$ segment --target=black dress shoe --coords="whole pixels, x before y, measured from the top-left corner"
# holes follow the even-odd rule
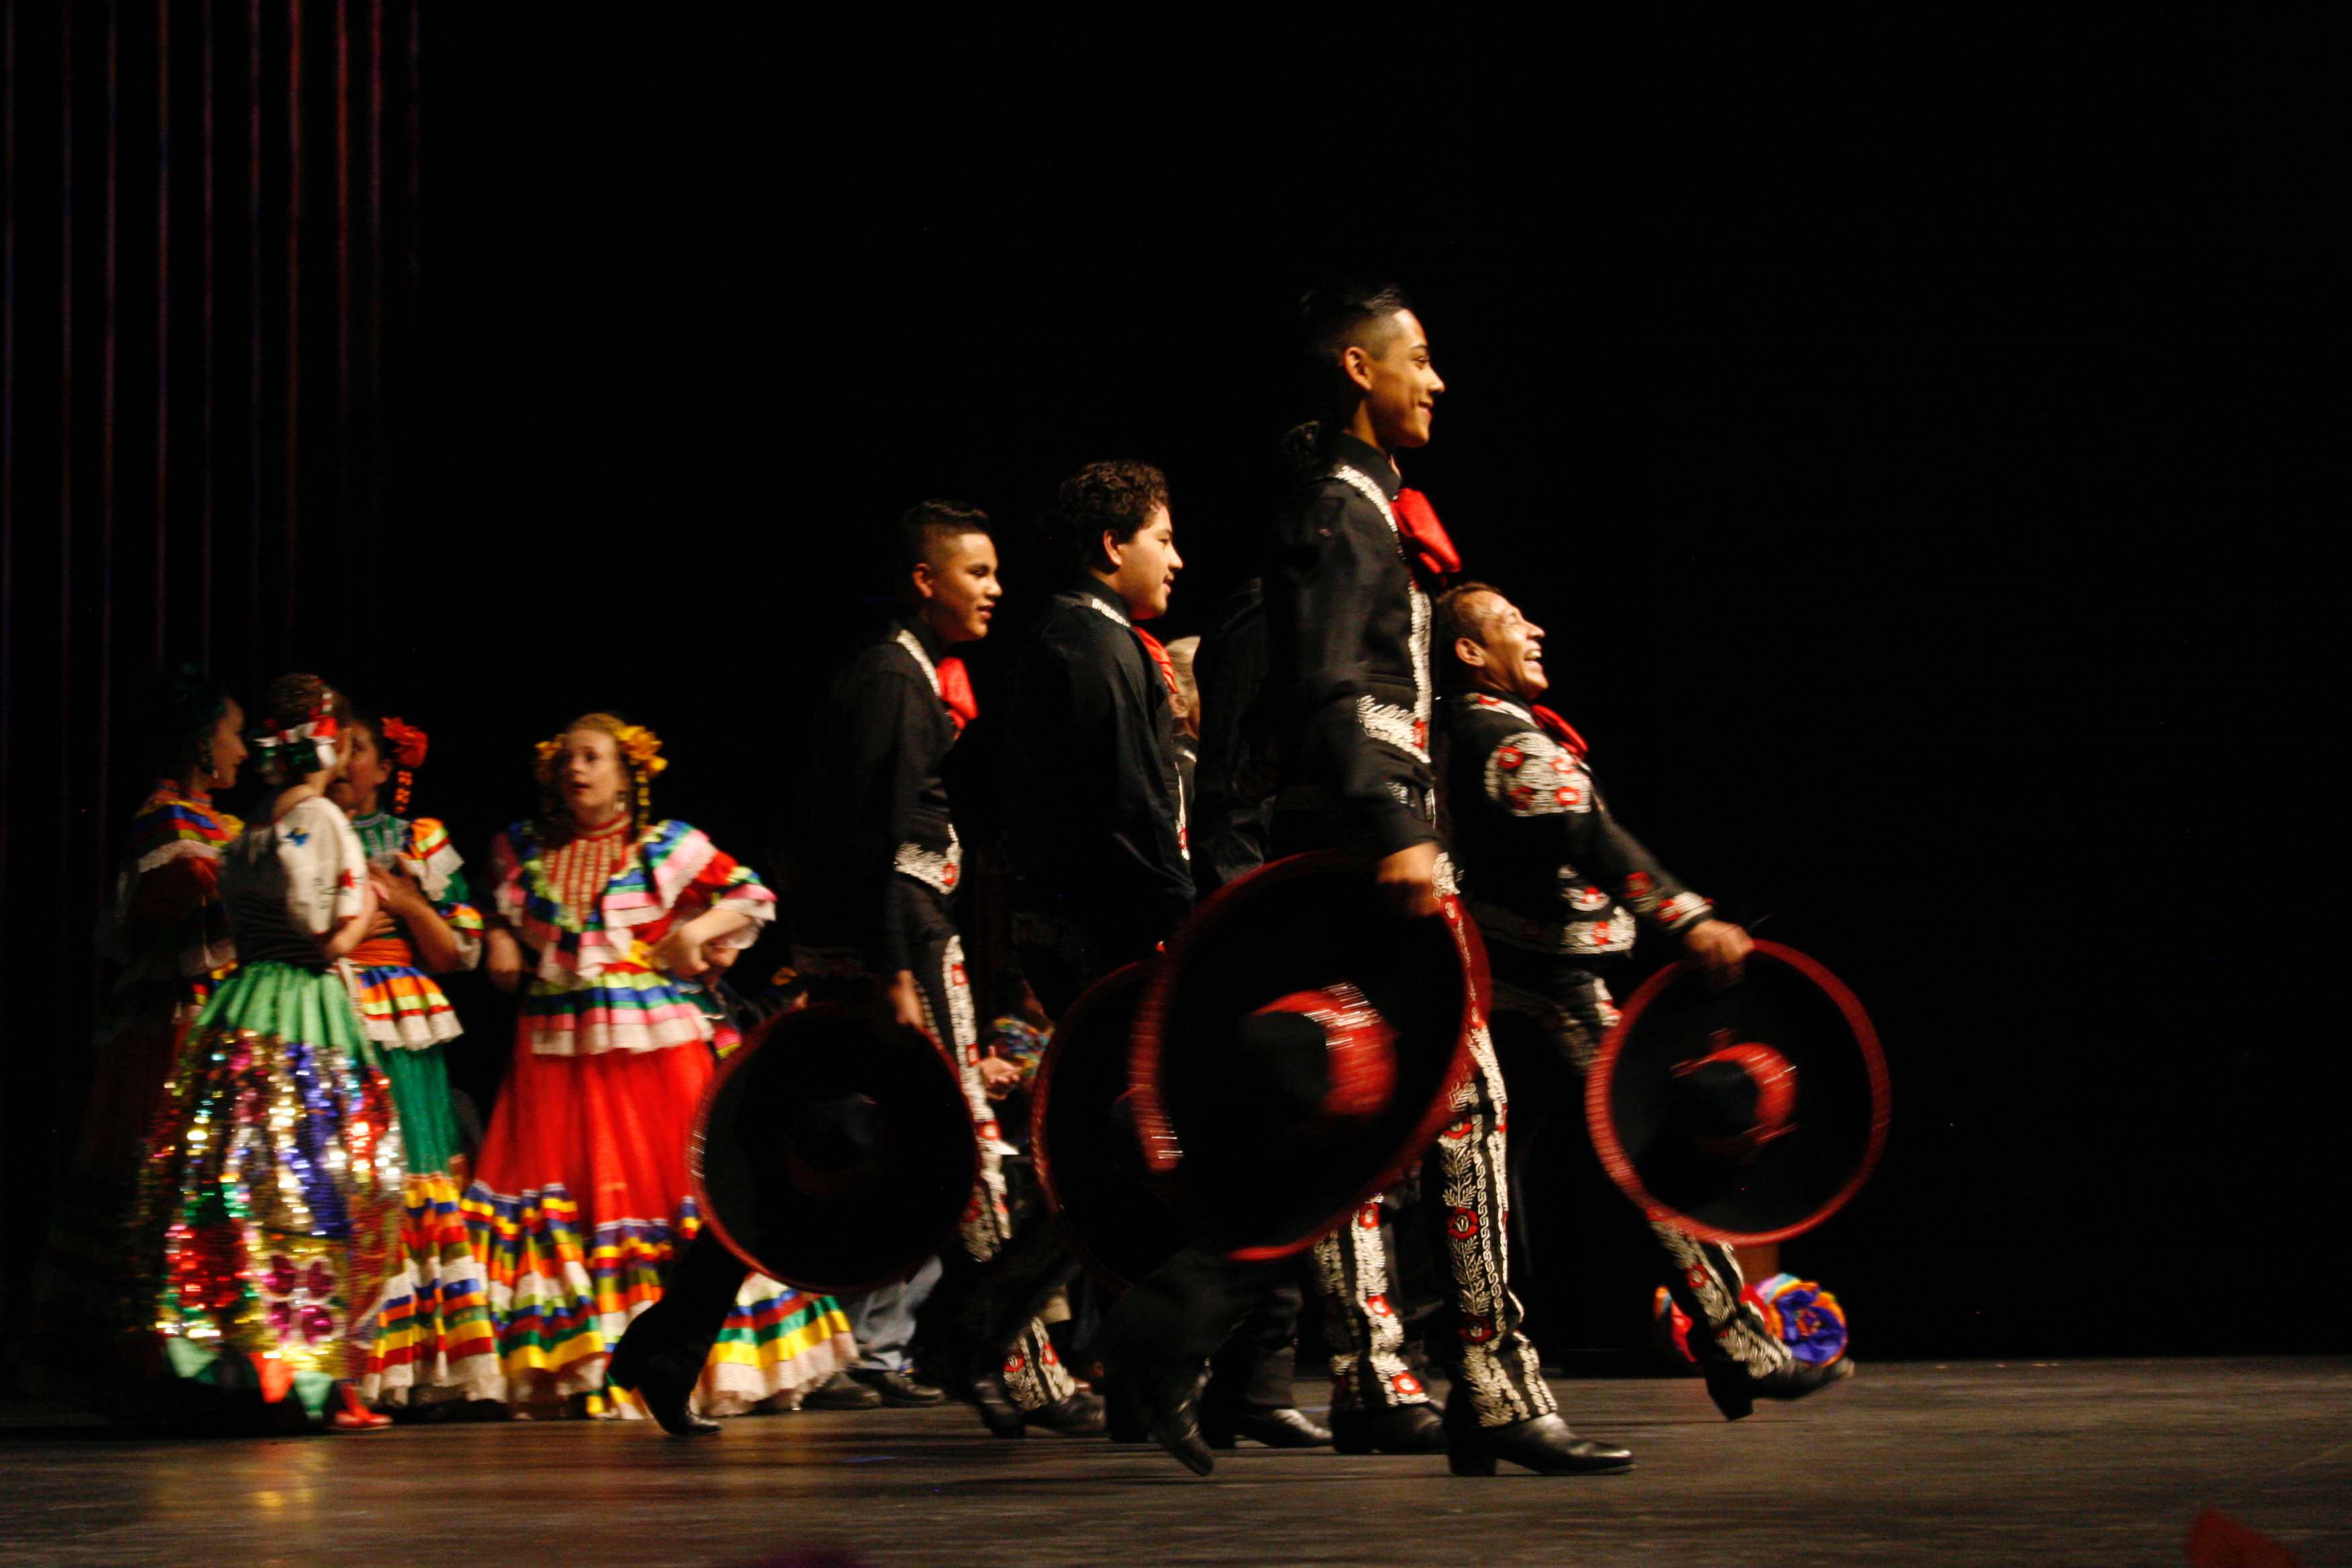
[[[699,1377],[703,1358],[697,1357],[691,1369],[681,1369],[672,1358],[642,1350],[645,1339],[632,1346],[633,1333],[625,1332],[609,1359],[606,1380],[615,1387],[633,1389],[663,1429],[675,1437],[704,1437],[718,1435],[722,1429],[719,1423],[694,1414],[689,1404]],[[643,1323],[647,1314],[641,1314],[637,1321]]]
[[[882,1394],[859,1379],[849,1370],[836,1372],[824,1383],[807,1394],[803,1399],[802,1407],[810,1410],[840,1411],[878,1408],[884,1402]]]
[[[1214,1459],[1202,1438],[1198,1417],[1198,1397],[1206,1377],[1206,1366],[1191,1377],[1169,1375],[1164,1368],[1149,1374],[1139,1369],[1110,1366],[1113,1400],[1139,1422],[1151,1440],[1197,1475],[1207,1476],[1213,1468]]]
[[[999,1376],[988,1375],[974,1378],[971,1384],[971,1396],[984,1425],[992,1435],[1003,1438],[1020,1438],[1027,1436],[1022,1411],[1013,1401]]]
[[[1456,1476],[1493,1476],[1499,1461],[1507,1460],[1543,1475],[1624,1473],[1633,1468],[1630,1450],[1577,1436],[1558,1415],[1547,1415],[1499,1426],[1451,1426],[1447,1427],[1449,1468]]]
[[[1205,1442],[1213,1449],[1232,1449],[1239,1438],[1247,1437],[1273,1448],[1305,1448],[1330,1446],[1334,1436],[1295,1407],[1244,1406],[1203,1409],[1199,1419]]]
[[[1041,1428],[1071,1436],[1098,1436],[1104,1433],[1106,1426],[1104,1402],[1101,1397],[1083,1390],[1079,1390],[1045,1406],[1021,1413],[1025,1426]]]
[[[1434,1408],[1426,1402],[1386,1407],[1377,1411],[1333,1410],[1331,1417],[1332,1442],[1339,1453],[1351,1455],[1433,1453],[1447,1451],[1445,1429]]]
[[[1449,1395],[1444,1426],[1451,1472],[1458,1476],[1494,1476],[1498,1461],[1508,1461],[1544,1475],[1601,1474],[1622,1473],[1633,1468],[1633,1454],[1621,1447],[1578,1436],[1558,1415],[1547,1415],[1496,1426],[1478,1426],[1466,1386],[1457,1383]]]
[[[896,1407],[928,1407],[942,1404],[946,1396],[941,1389],[919,1381],[908,1373],[898,1371],[853,1368],[847,1374],[876,1394],[882,1405]]]
[[[1843,1356],[1823,1364],[1792,1361],[1789,1368],[1758,1377],[1734,1362],[1706,1366],[1705,1373],[1709,1395],[1728,1420],[1740,1420],[1751,1414],[1756,1398],[1786,1401],[1802,1398],[1853,1377],[1855,1368],[1852,1360]]]

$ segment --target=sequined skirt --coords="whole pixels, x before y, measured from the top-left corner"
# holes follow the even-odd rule
[[[347,987],[336,973],[265,960],[244,968],[213,994],[195,1021],[177,1061],[169,1100],[175,1111],[148,1145],[140,1209],[143,1247],[155,1261],[152,1318],[173,1374],[229,1393],[251,1388],[274,1404],[293,1394],[316,1414],[334,1379],[359,1376],[368,1368],[388,1284],[399,1291],[405,1170],[389,1082],[375,1064]]]

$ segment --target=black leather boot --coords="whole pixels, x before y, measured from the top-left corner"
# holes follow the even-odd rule
[[[634,1390],[666,1432],[677,1437],[708,1437],[723,1430],[719,1423],[692,1413],[690,1404],[709,1348],[690,1355],[659,1344],[655,1337],[663,1320],[655,1317],[659,1302],[636,1318],[614,1351],[608,1363],[607,1379],[614,1386]],[[650,1321],[656,1328],[641,1332]]]
[[[1124,1409],[1138,1417],[1152,1440],[1195,1474],[1205,1476],[1213,1471],[1214,1460],[1203,1438],[1199,1423],[1198,1398],[1204,1376],[1172,1374],[1167,1370],[1114,1366],[1109,1371],[1115,1397]]]
[[[1214,1406],[1202,1409],[1199,1421],[1205,1441],[1212,1449],[1232,1449],[1240,1438],[1247,1437],[1270,1447],[1304,1448],[1330,1446],[1334,1436],[1295,1407]]]
[[[1705,1376],[1709,1395],[1727,1419],[1736,1421],[1751,1415],[1755,1399],[1787,1401],[1803,1398],[1852,1377],[1856,1370],[1852,1360],[1843,1357],[1820,1364],[1793,1361],[1788,1368],[1760,1376],[1752,1375],[1740,1363],[1727,1362],[1706,1365]]]
[[[1433,1406],[1425,1402],[1381,1408],[1376,1411],[1333,1410],[1330,1424],[1333,1444],[1339,1453],[1352,1455],[1434,1453],[1447,1451],[1445,1429]]]
[[[998,1376],[991,1374],[972,1379],[970,1386],[971,1395],[983,1423],[992,1436],[1003,1438],[1021,1438],[1027,1435],[1021,1410],[1013,1402]]]
[[[1024,1426],[1040,1428],[1071,1436],[1103,1435],[1106,1426],[1104,1399],[1081,1388],[1041,1408],[1021,1412]]]
[[[1499,1461],[1507,1461],[1544,1475],[1623,1473],[1633,1468],[1632,1452],[1613,1445],[1578,1436],[1558,1415],[1547,1415],[1498,1426],[1480,1426],[1465,1388],[1457,1384],[1447,1402],[1444,1427],[1450,1469],[1455,1476],[1493,1476]]]

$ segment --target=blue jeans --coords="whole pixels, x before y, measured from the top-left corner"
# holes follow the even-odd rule
[[[856,1370],[907,1373],[913,1367],[910,1347],[914,1337],[916,1315],[939,1281],[942,1267],[939,1258],[933,1256],[909,1279],[838,1300],[858,1347]]]

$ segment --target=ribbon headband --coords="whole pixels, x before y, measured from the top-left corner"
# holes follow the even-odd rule
[[[315,710],[310,719],[301,724],[277,731],[264,731],[253,737],[265,775],[274,782],[333,768],[336,761],[336,743],[341,731],[331,711]],[[307,756],[299,749],[309,746]]]

